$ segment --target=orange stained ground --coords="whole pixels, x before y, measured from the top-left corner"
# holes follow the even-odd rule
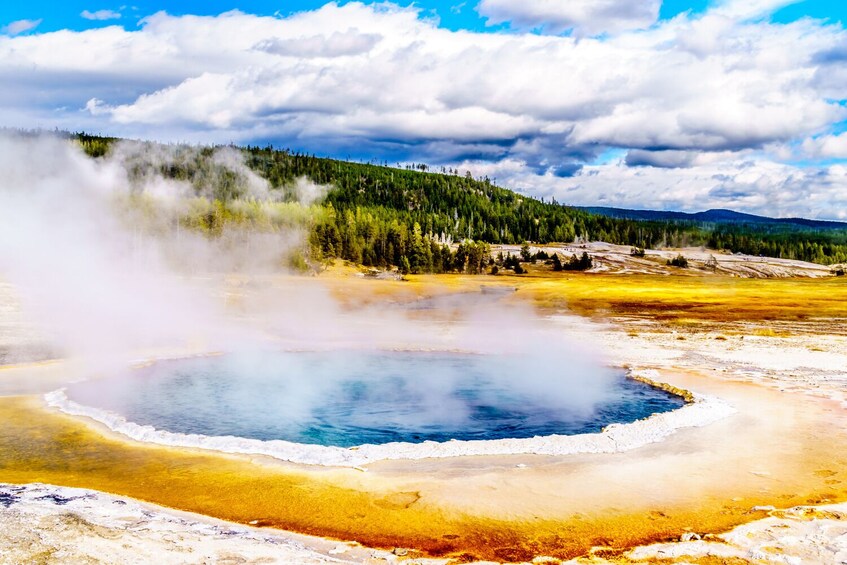
[[[540,555],[567,558],[586,553],[593,546],[608,546],[611,552],[650,541],[676,538],[685,531],[716,532],[764,515],[750,510],[757,505],[787,506],[847,500],[847,439],[844,410],[830,401],[799,395],[793,397],[747,384],[733,383],[689,373],[663,374],[671,383],[701,392],[719,394],[740,408],[738,414],[706,428],[683,430],[666,441],[623,454],[562,457],[523,456],[384,462],[369,465],[368,472],[289,465],[262,459],[131,443],[76,419],[46,410],[38,397],[3,397],[0,405],[0,481],[18,483],[40,482],[94,489],[234,521],[359,542],[367,546],[412,548],[426,555],[510,561],[528,560]],[[5,371],[1,378],[23,377],[27,368]]]
[[[701,374],[663,371],[660,381],[729,400],[739,413],[707,427],[680,431],[665,441],[622,454],[561,457],[519,456],[385,462],[368,465],[368,472],[289,465],[265,459],[160,447],[130,442],[83,421],[49,411],[37,396],[0,396],[0,482],[36,482],[90,488],[243,523],[251,523],[346,540],[354,540],[369,546],[414,548],[423,554],[456,558],[519,561],[542,555],[566,558],[586,553],[592,546],[607,546],[610,553],[651,541],[677,538],[685,531],[718,532],[764,515],[751,509],[765,504],[780,507],[847,500],[847,415],[841,406],[828,400],[736,382],[714,371]],[[659,317],[672,324],[690,320],[715,325],[741,320],[757,322],[827,319],[820,328],[838,327],[837,318],[847,318],[847,285],[844,280],[746,280],[710,277],[660,277],[577,274],[535,276],[521,277],[412,277],[409,282],[365,281],[346,276],[321,277],[324,286],[351,309],[366,303],[407,301],[434,294],[478,290],[481,284],[517,287],[518,292],[505,300],[528,301],[543,311],[557,312],[565,308],[590,316]],[[49,368],[24,367],[0,371],[0,394],[14,394],[20,381],[29,395],[54,389],[62,382],[62,364]],[[235,308],[243,297],[233,292]]]
[[[833,277],[825,279],[788,278],[782,279],[749,279],[710,275],[696,276],[672,276],[563,272],[558,273],[531,266],[529,274],[520,276],[511,275],[499,276],[431,275],[409,276],[407,281],[372,281],[346,277],[335,271],[320,280],[340,302],[356,307],[366,303],[412,300],[418,297],[479,290],[481,286],[515,288],[513,300],[530,303],[545,312],[559,312],[564,310],[592,317],[623,316],[671,321],[681,319],[718,323],[740,321],[790,321],[816,319],[847,319],[847,277]]]

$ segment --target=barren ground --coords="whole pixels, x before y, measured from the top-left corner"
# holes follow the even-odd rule
[[[0,482],[24,484],[43,482],[115,493],[110,495],[37,486],[0,488],[0,562],[217,562],[222,563],[415,561],[429,554],[454,559],[526,560],[549,554],[553,563],[581,554],[586,562],[787,563],[843,563],[846,549],[847,397],[847,282],[816,266],[733,256],[718,259],[720,269],[671,270],[659,259],[632,260],[628,249],[592,244],[599,257],[595,273],[551,273],[539,264],[523,277],[409,277],[408,281],[368,280],[349,267],[339,267],[315,279],[269,278],[260,282],[228,277],[223,283],[228,301],[248,309],[255,294],[295,284],[326,286],[349,309],[377,306],[452,323],[449,304],[437,299],[459,293],[478,293],[481,285],[518,290],[501,300],[532,304],[561,335],[586,336],[614,362],[649,371],[674,385],[727,399],[739,413],[704,428],[681,431],[666,440],[626,454],[566,457],[527,456],[374,463],[367,471],[304,468],[251,458],[151,447],[129,442],[94,426],[45,410],[38,396],[73,376],[67,364],[8,366],[0,375],[0,414]],[[50,348],[19,312],[11,288],[0,286],[0,348],[13,363],[50,357]],[[248,526],[252,523],[344,539],[356,539],[381,551]],[[238,522],[239,526],[135,502],[129,497]]]

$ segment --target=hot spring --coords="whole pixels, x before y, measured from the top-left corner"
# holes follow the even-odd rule
[[[489,440],[598,432],[611,423],[627,423],[683,406],[682,398],[626,377],[622,370],[608,371],[578,379],[564,376],[568,367],[545,367],[543,378],[537,377],[538,366],[510,356],[419,352],[343,351],[339,352],[270,352],[216,356],[164,361],[124,374],[70,385],[65,393],[72,402],[123,416],[127,421],[172,433],[238,437],[264,441],[277,440],[346,448],[366,444],[441,442],[452,440]]]

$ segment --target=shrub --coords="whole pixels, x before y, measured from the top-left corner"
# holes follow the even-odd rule
[[[554,254],[552,259],[553,271],[559,272],[558,271],[563,271],[563,265],[558,255],[559,254]]]
[[[668,260],[667,265],[682,268],[688,268],[688,261],[683,255],[679,254],[678,256],[670,260]]]
[[[524,262],[529,262],[532,260],[532,256],[529,245],[528,243],[524,243],[521,248],[520,252],[521,258]]]
[[[575,253],[565,264],[561,265],[563,270],[572,271],[582,271],[590,269],[593,265],[593,261],[591,257],[587,252],[583,252],[582,256],[578,258]]]
[[[303,253],[299,251],[295,251],[290,255],[288,257],[288,268],[292,271],[302,273],[309,271],[310,267]]]

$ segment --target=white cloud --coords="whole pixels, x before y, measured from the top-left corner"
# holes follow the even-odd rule
[[[322,57],[332,58],[337,57],[363,54],[369,51],[382,39],[382,35],[373,33],[363,34],[354,29],[349,29],[344,32],[335,32],[328,36],[317,35],[308,37],[288,38],[271,38],[265,39],[256,44],[255,49],[276,55],[307,58]]]
[[[542,29],[549,32],[558,33],[572,29],[580,35],[594,35],[604,33],[616,33],[629,30],[646,28],[656,22],[662,0],[633,1],[629,0],[536,0],[532,1],[520,0],[481,0],[476,8],[479,14],[487,19],[489,24],[498,24],[507,22],[515,29]]]
[[[737,19],[746,19],[757,18],[769,15],[786,6],[803,1],[804,0],[724,0],[719,2],[713,11],[718,14]]]
[[[123,124],[181,124],[195,128],[232,129],[248,134],[271,123],[282,136],[387,138],[418,143],[436,140],[487,139],[493,141],[550,136],[571,147],[610,145],[641,149],[720,150],[752,147],[816,131],[842,116],[843,110],[819,95],[811,81],[810,54],[831,45],[841,34],[828,28],[811,35],[810,22],[784,26],[741,24],[727,20],[718,33],[707,19],[673,21],[648,34],[622,36],[606,40],[451,32],[419,19],[414,11],[349,4],[341,8],[333,5],[283,20],[233,13],[214,18],[155,16],[147,19],[143,30],[98,38],[113,56],[84,54],[72,64],[78,68],[112,68],[116,76],[155,72],[168,86],[143,90],[132,100],[114,100],[95,95],[113,107],[112,118]]]
[[[835,159],[847,159],[847,133],[843,133],[838,135],[827,135],[805,140],[802,145],[802,149],[807,156],[812,158]]]
[[[98,10],[93,12],[88,10],[83,10],[80,14],[81,17],[88,20],[102,21],[106,20],[119,19],[121,18],[121,14],[119,12],[111,10],[104,9],[102,10]]]
[[[808,19],[784,25],[747,17],[727,2],[703,15],[684,14],[637,32],[622,31],[603,38],[446,30],[413,8],[352,2],[285,17],[260,17],[235,11],[214,17],[151,15],[135,30],[114,27],[0,39],[0,80],[15,83],[15,89],[0,89],[0,124],[98,130],[135,137],[201,142],[268,141],[318,153],[446,163],[486,161],[520,165],[539,191],[570,186],[579,177],[586,204],[592,190],[607,203],[633,204],[638,197],[651,198],[649,191],[638,191],[639,179],[652,178],[657,185],[677,179],[707,179],[728,162],[731,170],[755,153],[772,158],[810,138],[823,146],[834,125],[847,117],[847,110],[835,102],[847,88],[847,73],[836,72],[847,37],[841,25],[827,25]],[[585,166],[611,147],[629,156],[618,168]],[[810,190],[824,190],[822,183],[805,181]],[[748,198],[737,205],[759,206]],[[622,179],[632,174],[632,190]]]
[[[23,19],[12,22],[0,29],[0,32],[7,35],[14,36],[33,30],[40,25],[43,20],[41,19],[33,20]]]
[[[578,174],[568,178],[559,178],[552,174],[535,175],[519,160],[505,160],[498,163],[466,162],[456,165],[461,170],[470,170],[476,176],[487,175],[510,187],[538,196],[553,198],[563,204],[607,206],[641,209],[672,210],[693,212],[716,208],[725,208],[778,217],[805,217],[840,220],[847,219],[847,167],[842,165],[805,169],[764,159],[738,158],[691,168],[628,167],[623,161],[606,165],[584,167]]]
[[[625,163],[630,167],[646,166],[664,168],[686,168],[714,163],[731,159],[736,155],[732,152],[705,152],[672,150],[648,151],[637,149],[633,149],[628,151],[625,157]]]
[[[86,102],[85,106],[85,110],[93,116],[97,116],[109,112],[110,109],[103,103],[103,101],[96,98],[92,98]]]

